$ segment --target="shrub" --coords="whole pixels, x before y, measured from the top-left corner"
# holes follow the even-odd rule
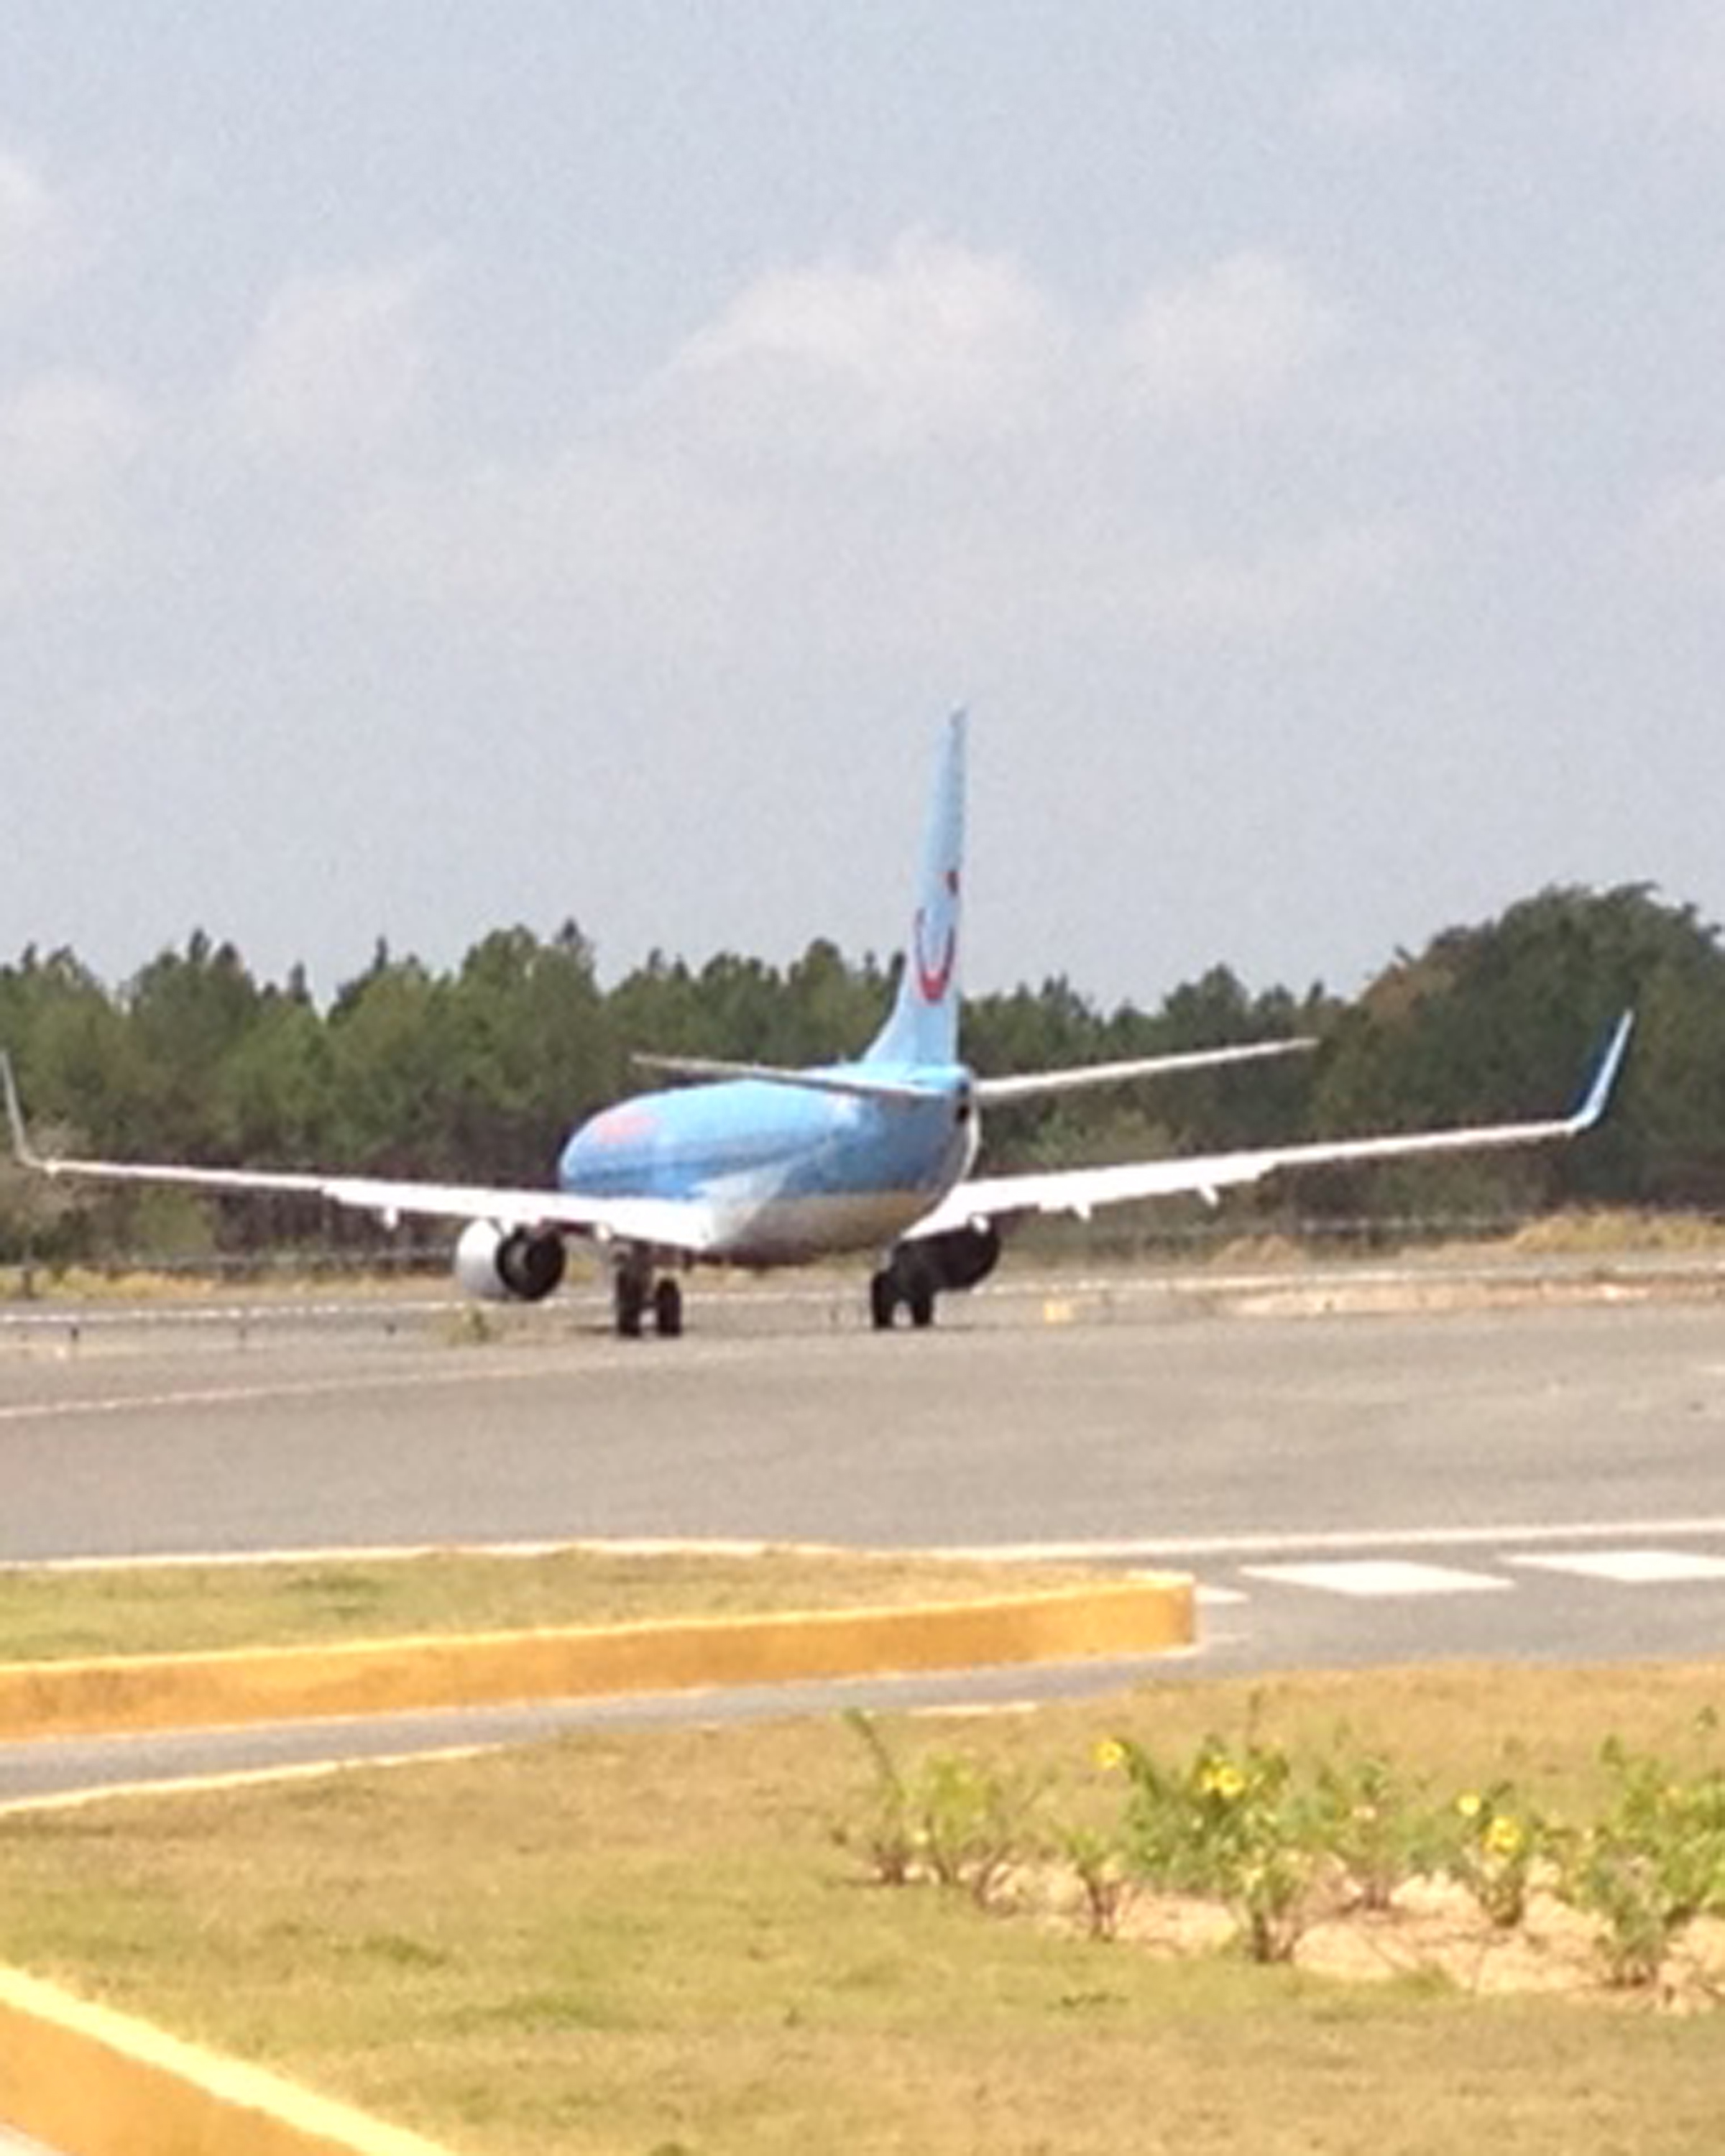
[[[1512,1929],[1522,1922],[1534,1867],[1553,1846],[1552,1835],[1542,1816],[1519,1797],[1513,1784],[1504,1779],[1481,1791],[1467,1790],[1455,1799],[1440,1844],[1440,1860],[1443,1869],[1471,1893],[1481,1910],[1497,1929]]]
[[[1034,1851],[1034,1821],[1043,1789],[1040,1784],[955,1753],[932,1754],[908,1772],[900,1768],[871,1717],[854,1710],[844,1717],[868,1748],[875,1769],[872,1788],[862,1807],[860,1825],[836,1830],[841,1845],[862,1847],[875,1876],[882,1883],[901,1884],[921,1873],[946,1887],[962,1889],[983,1906],[993,1898],[1005,1873]]]
[[[1717,1767],[1685,1779],[1657,1757],[1632,1753],[1614,1738],[1602,1749],[1602,1758],[1615,1784],[1613,1799],[1601,1817],[1573,1837],[1560,1871],[1560,1891],[1572,1904],[1604,1920],[1602,1944],[1614,1983],[1643,1986],[1657,1980],[1676,1937],[1698,1915],[1725,1912],[1725,1774]]]
[[[1314,1779],[1311,1832],[1343,1873],[1358,1906],[1373,1912],[1387,1911],[1404,1881],[1433,1867],[1438,1846],[1432,1816],[1424,1800],[1425,1783],[1414,1783],[1381,1755],[1344,1753],[1318,1763]]]
[[[1289,1959],[1307,1923],[1322,1855],[1312,1833],[1311,1806],[1302,1799],[1288,1755],[1279,1748],[1250,1742],[1237,1755],[1224,1741],[1211,1736],[1183,1766],[1166,1766],[1135,1743],[1122,1742],[1120,1749],[1129,1784],[1123,1845],[1132,1868],[1156,1887],[1214,1897],[1226,1906],[1253,1960],[1267,1963]]]

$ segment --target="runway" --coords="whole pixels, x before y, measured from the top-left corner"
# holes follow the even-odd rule
[[[1105,1309],[1035,1294],[950,1303],[936,1332],[876,1337],[840,1322],[820,1291],[798,1301],[716,1298],[707,1330],[675,1343],[614,1342],[579,1301],[479,1342],[437,1304],[175,1322],[135,1312],[0,1330],[0,1562],[656,1537],[1070,1553],[1193,1571],[1201,1589],[1199,1671],[1387,1662],[1443,1656],[1578,1659],[1714,1653],[1725,1645],[1725,1310],[1709,1299],[1666,1298],[1357,1316],[1255,1301],[1255,1315],[1218,1315],[1215,1298],[1118,1296]]]

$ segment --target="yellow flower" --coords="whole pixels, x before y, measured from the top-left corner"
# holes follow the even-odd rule
[[[1518,1822],[1508,1816],[1500,1815],[1491,1820],[1484,1837],[1484,1846],[1491,1856],[1504,1859],[1512,1858],[1521,1852],[1524,1840],[1523,1830]]]
[[[1231,1801],[1243,1794],[1247,1785],[1244,1774],[1230,1762],[1212,1762],[1205,1768],[1200,1784],[1202,1793],[1219,1796],[1226,1801]]]
[[[1116,1738],[1101,1739],[1093,1748],[1093,1763],[1102,1771],[1117,1771],[1125,1765],[1127,1755],[1124,1744]]]
[[[1483,1799],[1476,1792],[1466,1792],[1455,1799],[1455,1810],[1464,1819],[1472,1820],[1477,1818],[1483,1808]]]

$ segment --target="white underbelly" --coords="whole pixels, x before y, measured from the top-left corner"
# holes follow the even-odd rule
[[[704,1254],[715,1261],[751,1265],[803,1263],[829,1255],[887,1248],[929,1209],[933,1199],[924,1191],[817,1194],[716,1204],[712,1240]]]

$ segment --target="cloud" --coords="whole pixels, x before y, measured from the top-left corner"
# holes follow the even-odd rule
[[[1167,627],[1208,637],[1284,635],[1328,628],[1373,602],[1389,598],[1402,586],[1420,550],[1410,531],[1394,518],[1358,524],[1334,521],[1294,541],[1261,546],[1235,556],[1219,555],[1168,568],[1142,595],[1142,602]]]
[[[1309,120],[1317,131],[1341,138],[1368,139],[1395,135],[1404,130],[1412,110],[1413,98],[1407,78],[1388,66],[1363,61],[1337,68],[1322,77],[1316,85],[1307,107]]]
[[[973,253],[922,233],[910,233],[895,243],[879,270],[840,261],[772,273],[757,281],[683,346],[653,388],[660,410],[692,403],[706,422],[757,439],[763,429],[797,447],[890,454],[991,440],[1027,424],[1061,352],[1062,328],[1047,300],[1010,259]]]
[[[1687,477],[1671,483],[1655,498],[1644,517],[1639,536],[1641,557],[1657,572],[1675,583],[1716,589],[1725,583],[1725,475]]]
[[[880,260],[775,271],[747,288],[627,398],[556,451],[527,462],[396,472],[370,494],[339,574],[490,622],[511,644],[716,656],[737,644],[848,656],[888,650],[947,660],[958,649],[1019,650],[1050,636],[1142,645],[1237,635],[1285,640],[1384,603],[1419,551],[1410,521],[1333,501],[1310,481],[1312,436],[1358,424],[1360,370],[1343,312],[1296,263],[1263,252],[1238,254],[1150,291],[1109,318],[1086,318],[1009,260],[912,234]],[[1276,454],[1294,459],[1299,484],[1276,485]],[[1250,465],[1237,454],[1241,422],[1252,427]]]
[[[424,264],[374,272],[350,271],[290,280],[272,297],[235,376],[231,402],[243,437],[256,448],[314,461],[348,461],[380,453],[417,422],[424,408],[429,357],[419,319],[431,272]]]
[[[95,376],[61,373],[36,377],[0,403],[0,608],[11,608],[88,584],[101,572],[120,528],[125,477],[144,449],[149,431],[143,413],[130,395]]]
[[[86,252],[86,241],[69,203],[52,190],[35,167],[14,153],[0,148],[0,296],[33,300],[76,270]]]
[[[1634,10],[1634,22],[1620,33],[1596,43],[1582,63],[1585,105],[1609,122],[1716,127],[1725,124],[1725,19],[1712,0],[1679,0],[1679,4]]]
[[[1207,424],[1233,422],[1271,410],[1319,362],[1334,352],[1344,341],[1345,324],[1340,311],[1321,296],[1296,264],[1265,254],[1245,251],[1147,293],[1124,326],[1121,343],[1130,396],[1139,409],[1163,421]]]

